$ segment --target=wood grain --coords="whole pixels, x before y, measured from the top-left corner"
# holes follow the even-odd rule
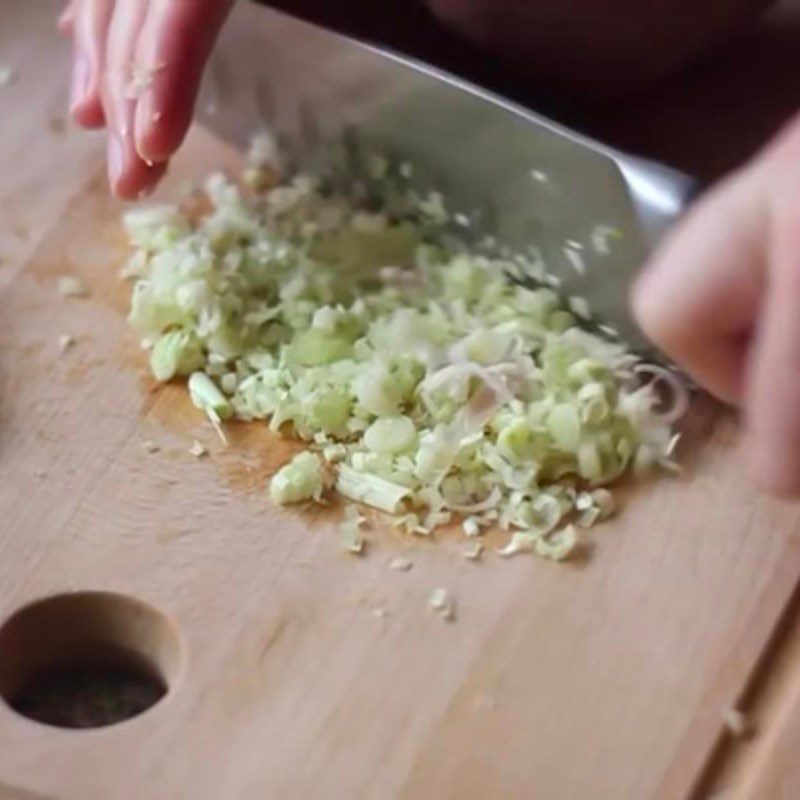
[[[121,207],[106,196],[100,140],[50,130],[47,123],[65,89],[60,61],[38,57],[43,47],[56,48],[45,3],[29,7],[12,27],[0,26],[0,53],[21,66],[19,80],[0,94],[0,107],[16,110],[0,127],[3,282],[0,305],[0,617],[33,599],[78,588],[130,593],[160,609],[182,632],[185,663],[166,700],[146,714],[120,726],[81,734],[45,728],[0,707],[0,790],[57,798],[428,798],[678,798],[687,797],[722,733],[722,713],[741,696],[800,574],[800,509],[755,496],[736,453],[736,420],[702,399],[687,424],[686,478],[643,485],[629,494],[619,519],[597,531],[589,560],[566,568],[531,560],[464,562],[453,539],[420,543],[377,528],[365,560],[341,554],[330,514],[281,513],[271,506],[264,490],[267,475],[287,456],[287,447],[257,427],[237,428],[231,449],[224,451],[177,386],[156,391],[145,377],[143,357],[125,322],[126,290],[115,274],[126,253],[117,222]],[[161,196],[180,195],[186,181],[237,157],[208,134],[195,129]],[[445,585],[458,599],[458,619],[448,625],[426,609],[429,592]],[[54,289],[58,275],[81,274],[93,293],[87,300],[64,299]],[[390,572],[386,561],[401,551],[415,562],[410,573]],[[187,452],[194,437],[209,445],[210,459],[197,460]],[[58,336],[75,335],[77,346],[60,356]],[[145,453],[143,440],[157,441],[161,452]]]

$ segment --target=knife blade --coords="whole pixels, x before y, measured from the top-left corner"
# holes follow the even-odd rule
[[[695,180],[677,170],[617,151],[538,114],[430,66],[323,29],[280,12],[250,4],[238,4],[235,12],[243,18],[225,31],[210,65],[199,103],[199,120],[224,138],[244,147],[254,133],[268,126],[302,158],[311,159],[345,131],[356,131],[363,146],[413,163],[416,182],[443,192],[449,210],[477,220],[476,224],[514,250],[538,249],[565,294],[586,297],[598,318],[616,329],[635,349],[649,349],[630,314],[627,298],[630,282],[657,242],[679,217],[697,190]],[[614,233],[600,247],[600,233]]]

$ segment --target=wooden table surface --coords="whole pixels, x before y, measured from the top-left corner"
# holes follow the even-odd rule
[[[616,102],[610,107],[568,111],[588,130],[626,148],[665,160],[711,180],[748,157],[796,108],[800,94],[800,32],[800,3],[784,3],[758,32],[721,56],[643,97]],[[40,246],[42,237],[68,209],[76,187],[84,186],[86,171],[95,171],[100,143],[97,135],[65,135],[66,46],[55,42],[49,30],[57,3],[24,4],[0,0],[0,62],[12,64],[19,76],[16,83],[0,92],[0,288],[10,286]],[[722,790],[725,797],[786,800],[800,796],[800,772],[795,751],[800,733],[800,601],[789,606],[779,635],[753,677],[745,698],[758,731],[747,741],[724,740],[696,796],[709,797]],[[14,385],[14,364],[2,362],[4,392]],[[508,83],[517,95],[524,91],[517,76]],[[9,788],[7,796],[0,784],[0,797],[22,797]],[[42,42],[47,42],[46,68],[42,68]],[[419,779],[433,772],[424,764]],[[10,586],[16,579],[0,569]],[[44,119],[48,135],[40,136]],[[13,113],[14,125],[3,122]]]

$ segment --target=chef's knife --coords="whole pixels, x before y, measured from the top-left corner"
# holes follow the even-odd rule
[[[424,64],[361,43],[270,9],[239,3],[235,12],[245,18],[224,33],[212,63],[200,103],[200,119],[217,133],[244,146],[265,124],[309,158],[347,129],[354,129],[366,147],[405,159],[414,165],[416,179],[441,190],[450,210],[475,217],[485,231],[518,250],[536,247],[567,293],[585,297],[598,317],[618,330],[634,346],[646,345],[629,313],[627,298],[630,280],[664,232],[676,221],[695,191],[694,180],[670,168],[620,153],[524,108]]]

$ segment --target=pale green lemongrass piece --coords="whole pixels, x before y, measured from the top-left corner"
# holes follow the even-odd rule
[[[402,510],[404,501],[410,496],[411,492],[409,488],[374,475],[358,471],[345,463],[339,466],[336,488],[339,493],[349,499],[391,514],[397,514]]]
[[[270,483],[270,494],[274,502],[280,505],[293,504],[311,500],[320,502],[325,488],[325,475],[322,462],[318,455],[307,450],[297,455],[274,475]]]

